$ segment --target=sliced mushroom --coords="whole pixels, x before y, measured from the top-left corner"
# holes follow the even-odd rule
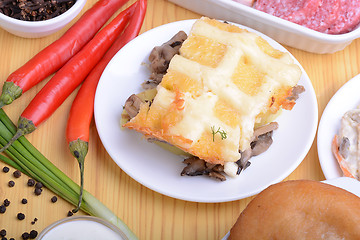
[[[161,74],[157,74],[160,76],[153,81],[147,81],[142,83],[141,86],[142,88],[146,90],[155,88],[160,84],[156,82],[158,81],[159,79],[161,83],[162,77],[165,75]]]
[[[149,60],[151,63],[150,67],[153,73],[165,73],[169,65],[170,61],[176,53],[177,54],[178,54],[180,47],[187,37],[187,35],[184,31],[180,31],[175,35],[168,41],[159,46],[154,47],[151,53],[150,52]]]
[[[236,174],[238,175],[244,170],[251,165],[249,160],[251,157],[256,156],[266,151],[271,145],[273,141],[272,139],[272,135],[273,131],[277,129],[279,125],[278,124],[277,122],[272,122],[268,124],[258,128],[254,130],[254,134],[252,138],[252,142],[250,143],[250,147],[241,153],[241,158],[236,162],[238,166],[238,170]]]
[[[224,172],[224,166],[220,164],[217,164],[210,170],[220,173]]]
[[[174,55],[178,54],[180,48],[187,37],[187,35],[184,31],[180,31],[175,35],[168,41],[159,46],[154,47],[149,56],[151,74],[150,76],[150,80],[142,84],[143,88],[147,89],[155,87],[160,83],[169,66],[169,64]]]
[[[208,175],[208,176],[217,180],[224,181],[226,180],[226,177],[223,175],[224,171],[224,167],[220,164],[213,164],[205,162],[205,160],[199,158],[194,156],[188,158],[183,161],[187,165],[183,170],[181,173],[181,176],[187,175],[189,176]]]
[[[341,156],[345,159],[348,157],[349,152],[350,142],[348,138],[347,137],[343,137],[341,140],[341,141],[339,145],[339,152]]]
[[[182,161],[187,165],[183,170],[181,173],[181,176],[188,175],[188,176],[192,176],[203,175],[206,171],[205,172],[206,168],[205,161],[196,157],[190,157]]]
[[[304,87],[300,85],[297,85],[292,88],[292,92],[291,96],[287,97],[288,100],[292,101],[296,101],[299,97],[299,95],[305,91],[305,88]]]
[[[274,130],[278,129],[279,125],[277,122],[272,122],[268,124],[260,127],[254,130],[254,135],[253,133],[252,141],[256,141],[259,136],[265,134]]]
[[[136,116],[138,113],[139,112],[141,103],[143,103],[143,102],[139,97],[134,94],[133,94],[126,100],[124,108],[128,114],[130,118],[130,119]]]
[[[236,162],[239,167],[238,166],[238,170],[236,174],[238,175],[249,166],[250,166],[251,162],[250,164],[249,160],[252,156],[252,151],[250,147],[243,152],[241,152],[241,159]]]
[[[256,141],[252,142],[251,145],[252,152],[252,156],[256,156],[264,152],[270,147],[273,142],[272,135],[272,131],[265,134],[259,136]]]
[[[209,175],[209,177],[213,178],[217,180],[224,181],[226,180],[226,177],[220,173],[218,172],[212,171],[214,172],[210,172]]]
[[[213,168],[217,166],[217,164],[214,164],[206,162],[206,169],[208,172],[212,171]]]

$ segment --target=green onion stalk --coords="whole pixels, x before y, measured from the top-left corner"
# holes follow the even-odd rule
[[[5,152],[7,156],[5,156],[0,154],[0,160],[38,181],[42,183],[50,190],[67,201],[76,206],[78,202],[80,190],[80,186],[71,179],[54,165],[44,156],[23,136],[22,136],[11,145]],[[90,193],[84,190],[83,195],[83,202],[80,209],[90,215],[104,219],[112,223],[125,233],[128,239],[137,239],[136,235],[131,231],[127,225],[102,203]],[[16,131],[16,127],[6,114],[3,109],[0,109],[0,147],[4,146],[12,137]]]

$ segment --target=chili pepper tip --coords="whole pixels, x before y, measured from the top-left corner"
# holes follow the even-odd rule
[[[26,134],[33,132],[36,128],[34,124],[29,120],[23,117],[20,117],[19,119],[17,132],[15,134],[8,143],[1,148],[0,151],[1,152],[5,151],[8,147],[12,145],[17,139]]]

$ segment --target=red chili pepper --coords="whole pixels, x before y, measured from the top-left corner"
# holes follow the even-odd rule
[[[96,66],[94,67],[85,80],[74,100],[71,108],[68,120],[66,132],[66,136],[69,147],[72,154],[77,160],[79,162],[81,183],[79,206],[80,208],[83,188],[83,182],[84,162],[88,149],[90,124],[93,117],[94,107],[94,101],[97,85],[102,73],[109,62],[120,49],[139,34],[145,16],[147,4],[147,0],[138,0],[135,11],[129,24],[121,35],[117,39]]]
[[[46,120],[81,83],[92,69],[103,56],[124,29],[133,13],[137,4],[130,5],[130,7],[123,11],[106,26],[87,44],[60,69],[36,95],[23,112],[19,118],[17,131],[13,138],[4,147],[0,149],[0,153],[3,151],[9,146],[18,138],[23,135],[33,132],[37,126]]]
[[[120,49],[131,40],[137,36],[140,31],[145,16],[147,1],[145,0],[139,0],[133,16],[125,30],[117,39],[101,60],[99,62],[92,70],[85,80],[78,93],[73,103],[70,111],[66,133],[68,144],[79,139],[88,142],[89,138],[89,128],[93,115],[94,106],[93,105],[97,85],[103,71],[109,62]]]
[[[118,9],[124,5],[129,0],[101,0],[93,5],[93,7],[86,11],[76,23],[64,33],[64,35],[41,51],[21,67],[11,74],[9,76],[4,84],[2,93],[0,97],[0,108],[11,103],[25,92],[47,77],[49,76],[59,69],[87,43],[91,40],[98,31]]]

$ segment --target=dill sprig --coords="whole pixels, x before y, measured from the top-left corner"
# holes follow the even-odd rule
[[[213,139],[213,143],[215,140],[215,136],[218,132],[220,134],[221,138],[221,140],[223,140],[227,138],[227,132],[226,134],[225,130],[221,130],[220,127],[216,130],[218,131],[215,131],[215,126],[212,126],[211,128]]]

